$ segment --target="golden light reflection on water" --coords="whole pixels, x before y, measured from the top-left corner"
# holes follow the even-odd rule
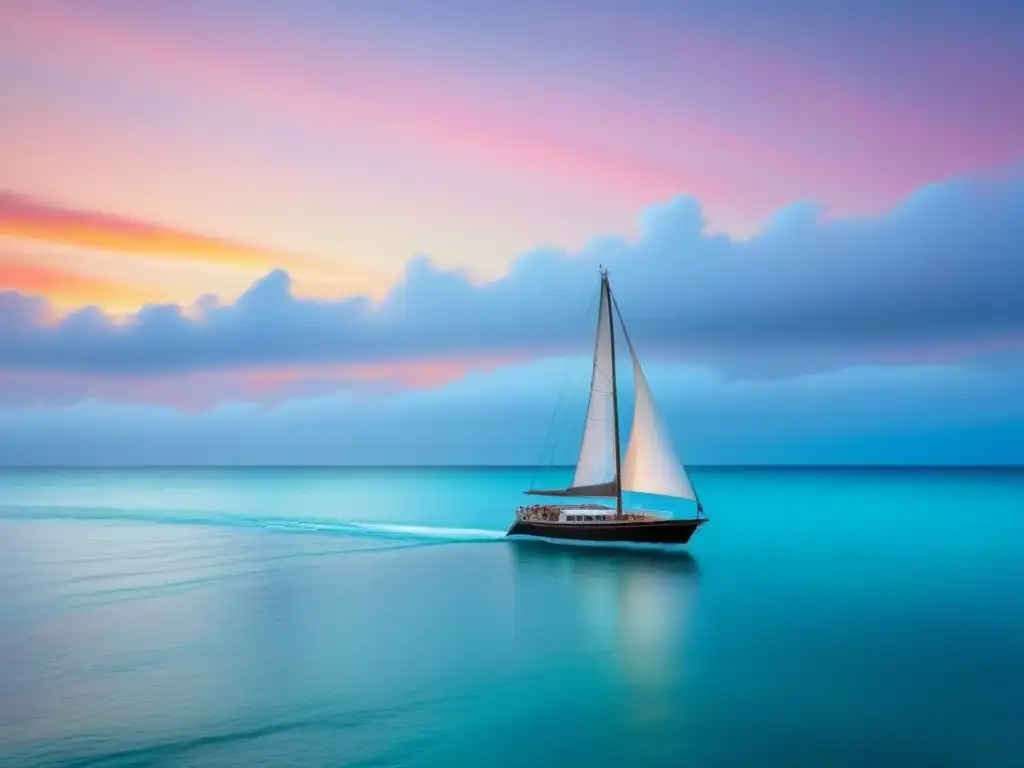
[[[517,633],[526,640],[532,639],[554,653],[573,652],[607,655],[611,662],[608,667],[623,684],[632,687],[657,687],[679,676],[685,653],[685,638],[697,594],[699,570],[696,561],[689,553],[654,550],[622,550],[518,541],[511,549],[516,581]],[[530,601],[539,601],[542,595],[548,610],[534,609]],[[550,613],[551,600],[557,601],[558,611]]]

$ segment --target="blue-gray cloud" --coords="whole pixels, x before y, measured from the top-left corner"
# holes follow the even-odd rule
[[[55,326],[45,323],[46,307],[37,299],[13,293],[0,294],[0,369],[132,374],[256,366],[369,361],[471,354],[555,354],[585,345],[590,337],[599,263],[610,268],[615,291],[634,340],[648,349],[765,375],[911,357],[924,348],[982,349],[1024,337],[1024,166],[996,178],[954,180],[924,188],[883,216],[828,221],[815,206],[799,205],[780,212],[758,236],[743,242],[707,233],[698,202],[682,197],[644,212],[638,239],[601,238],[576,255],[541,249],[521,256],[503,279],[476,286],[461,272],[440,270],[425,258],[413,259],[395,287],[378,304],[363,296],[334,302],[293,297],[287,273],[270,273],[230,306],[219,306],[208,297],[187,311],[173,305],[147,306],[128,323],[115,323],[94,308],[82,309]]]

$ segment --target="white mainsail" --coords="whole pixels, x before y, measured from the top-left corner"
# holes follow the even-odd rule
[[[621,496],[624,491],[696,500],[697,496],[673,447],[667,429],[658,415],[648,383],[620,315],[619,320],[628,345],[633,367],[635,386],[633,423],[624,461],[619,468],[619,436],[616,423],[617,399],[614,346],[613,302],[606,278],[602,281],[589,404],[573,481],[569,488],[556,490],[531,490],[526,492],[533,495],[615,497],[621,510]]]
[[[684,469],[672,445],[667,429],[657,413],[652,394],[635,351],[630,342],[629,347],[635,380],[634,413],[632,428],[622,469],[621,490],[695,500],[696,495]]]
[[[618,449],[616,442],[614,392],[613,387],[614,365],[612,355],[612,313],[607,291],[602,286],[592,374],[590,400],[574,477],[571,488],[586,487],[614,483],[616,470],[615,454]]]

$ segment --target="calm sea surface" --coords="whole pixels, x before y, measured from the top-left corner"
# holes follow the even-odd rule
[[[216,767],[293,766],[755,766],[1024,766],[1024,472],[1008,470],[696,470],[693,475],[711,520],[684,551],[626,550],[508,541],[500,538],[530,482],[564,482],[568,473],[512,469],[0,470],[0,766]]]

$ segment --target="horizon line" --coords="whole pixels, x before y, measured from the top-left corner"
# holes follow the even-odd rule
[[[65,470],[80,469],[84,470],[225,469],[275,470],[280,469],[341,469],[364,470],[376,469],[489,470],[571,470],[576,465],[500,464],[330,464],[273,464],[239,463],[232,464],[0,464],[0,471],[13,470]],[[929,469],[933,470],[980,469],[1003,469],[1024,470],[1024,464],[999,464],[977,463],[949,464],[907,463],[869,464],[855,463],[833,464],[781,463],[759,464],[695,464],[687,466],[687,471],[692,470],[826,469]]]

